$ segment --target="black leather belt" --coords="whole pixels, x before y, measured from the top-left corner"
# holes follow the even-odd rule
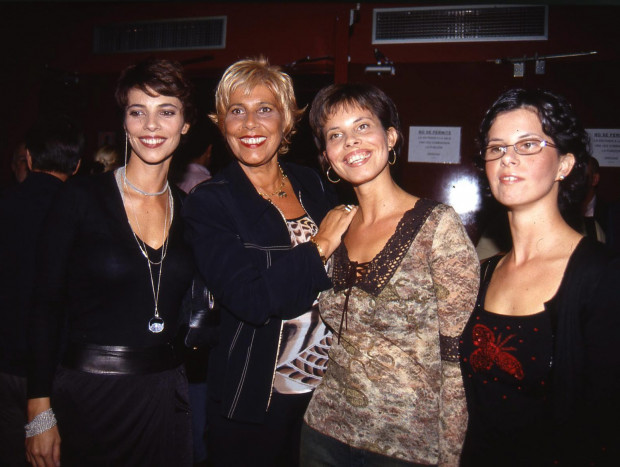
[[[67,349],[62,360],[62,365],[66,368],[97,374],[116,375],[130,375],[156,373],[178,367],[181,363],[171,344],[167,344],[146,348],[138,348],[123,346],[103,346],[92,344],[70,344]]]

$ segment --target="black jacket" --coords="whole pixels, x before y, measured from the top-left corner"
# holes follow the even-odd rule
[[[24,182],[7,191],[0,200],[0,217],[4,226],[0,230],[0,318],[2,322],[0,329],[0,372],[22,376],[26,376],[28,348],[27,340],[28,317],[33,295],[33,286],[35,275],[36,249],[37,240],[42,228],[43,221],[58,190],[63,184],[61,180],[52,175],[36,171],[31,173]]]
[[[282,320],[296,317],[309,310],[318,293],[332,286],[315,246],[309,243],[291,247],[290,235],[280,212],[270,203],[259,195],[237,162],[233,162],[215,177],[197,186],[187,199],[183,211],[188,227],[189,240],[193,248],[199,272],[221,308],[219,338],[210,355],[208,380],[210,396],[221,403],[222,415],[235,421],[262,422],[269,405],[280,337]],[[333,204],[333,197],[317,173],[309,168],[283,163],[283,167],[303,207],[318,225]]]

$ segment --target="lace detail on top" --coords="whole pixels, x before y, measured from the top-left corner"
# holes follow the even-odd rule
[[[369,263],[359,263],[349,260],[346,245],[342,242],[335,252],[336,260],[334,261],[333,274],[334,291],[340,291],[355,286],[377,297],[389,281],[400,264],[420,229],[438,202],[428,199],[419,199],[413,208],[406,212],[400,220],[394,233],[380,252]],[[360,275],[356,272],[361,265],[365,266],[366,272]]]
[[[394,274],[415,238],[421,227],[438,203],[428,199],[419,199],[413,208],[405,212],[398,224],[394,233],[388,240],[385,246],[371,261],[362,263],[350,260],[343,241],[334,253],[336,257],[334,266],[332,280],[334,284],[334,291],[346,290],[345,297],[339,328],[337,334],[339,344],[342,335],[343,323],[346,330],[348,326],[348,307],[350,295],[354,285],[370,294],[378,296]]]

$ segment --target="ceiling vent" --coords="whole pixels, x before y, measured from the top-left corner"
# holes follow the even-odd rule
[[[548,7],[539,5],[478,5],[474,6],[438,7],[381,8],[373,10],[373,44],[384,44],[430,42],[466,42],[491,41],[546,40],[548,35],[547,23]]]
[[[113,24],[96,27],[94,31],[94,53],[113,53],[180,50],[201,49],[225,49],[226,27],[226,16],[128,23]]]

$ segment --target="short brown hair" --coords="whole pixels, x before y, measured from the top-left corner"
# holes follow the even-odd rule
[[[376,86],[363,83],[353,83],[351,84],[334,84],[325,87],[318,92],[313,101],[309,115],[309,120],[313,133],[314,140],[319,152],[319,161],[324,168],[329,167],[324,155],[326,144],[323,128],[330,116],[339,110],[357,107],[368,110],[379,119],[385,132],[391,127],[396,130],[398,137],[393,149],[398,156],[403,143],[403,138],[397,109],[392,99]]]
[[[177,98],[181,101],[184,120],[191,125],[194,121],[196,116],[193,87],[191,83],[184,75],[183,68],[178,62],[165,59],[149,58],[128,67],[120,74],[115,93],[116,102],[122,111],[126,109],[128,102],[128,96],[131,89],[138,88],[150,96],[154,97],[153,92],[157,94]]]
[[[278,153],[285,154],[288,150],[291,138],[295,132],[295,128],[303,113],[304,109],[298,109],[291,78],[278,67],[270,65],[267,59],[263,56],[256,58],[250,58],[238,61],[227,68],[222,77],[217,87],[215,96],[216,104],[216,113],[209,116],[218,126],[222,134],[225,116],[228,110],[231,95],[240,87],[247,95],[258,85],[265,85],[273,94],[279,111],[282,112],[284,121],[283,138]]]

